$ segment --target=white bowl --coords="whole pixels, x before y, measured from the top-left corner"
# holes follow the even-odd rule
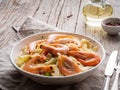
[[[115,26],[105,25],[108,23],[120,23],[120,18],[112,17],[108,18],[107,18],[102,21],[102,26],[103,30],[107,32],[108,34],[113,35],[117,35],[120,31],[120,24],[119,26]]]
[[[97,41],[89,37],[82,35],[70,33],[60,32],[49,32],[51,33],[47,33],[37,34],[27,37],[23,39],[14,46],[11,52],[10,59],[11,57],[11,62],[13,65],[19,72],[35,81],[36,82],[41,84],[50,85],[59,85],[72,84],[83,80],[92,74],[97,68],[98,67],[100,66],[104,59],[105,55],[105,51],[102,45]],[[68,76],[55,77],[49,76],[38,75],[30,73],[21,69],[16,65],[15,60],[20,53],[21,49],[22,48],[27,44],[33,41],[45,38],[50,34],[56,34],[54,33],[61,34],[65,34],[72,35],[81,39],[81,38],[85,38],[91,41],[93,44],[98,46],[99,50],[96,52],[100,55],[101,59],[101,62],[97,65],[90,69],[81,73],[76,74]]]

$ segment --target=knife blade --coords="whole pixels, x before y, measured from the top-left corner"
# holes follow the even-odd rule
[[[105,73],[104,73],[106,77],[106,79],[105,82],[106,80],[103,90],[109,90],[109,84],[111,75],[112,76],[114,69],[115,64],[117,57],[118,51],[116,50],[112,52],[109,58],[106,66]]]

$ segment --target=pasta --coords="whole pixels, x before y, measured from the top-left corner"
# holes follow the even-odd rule
[[[74,74],[83,72],[93,67],[98,64],[99,64],[100,60],[101,60],[99,54],[98,56],[96,52],[98,49],[98,47],[93,45],[89,40],[82,38],[84,39],[80,39],[76,37],[70,35],[60,34],[50,34],[47,39],[38,40],[30,43],[21,49],[21,53],[20,54],[17,58],[16,60],[16,64],[22,69],[26,71],[31,73],[36,74],[47,76],[65,76],[72,75]]]

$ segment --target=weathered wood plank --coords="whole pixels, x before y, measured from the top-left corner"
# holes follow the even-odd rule
[[[40,5],[38,10],[34,16],[36,18],[41,21],[46,22],[47,22],[48,19],[51,13],[52,9],[54,6],[55,0],[44,0],[40,3],[42,4]]]
[[[120,17],[119,10],[120,12],[120,0],[108,0],[108,4],[109,3],[112,5],[113,9],[113,16],[118,17]]]
[[[54,4],[54,6],[48,19],[48,22],[49,24],[57,27],[58,23],[61,13],[62,9],[63,9],[64,1],[65,0],[56,0]]]
[[[76,22],[78,13],[80,6],[79,7],[80,3],[80,0],[75,0],[77,1],[71,0],[52,0],[48,2],[47,0],[46,1],[42,1],[42,3],[38,11],[34,17],[42,21],[49,23],[51,25],[55,26],[59,28],[70,32],[74,32],[74,30],[76,26]]]
[[[1,44],[0,42],[0,47],[2,47],[6,45],[12,38],[16,38],[13,36],[15,36],[12,30],[11,31],[11,26],[16,25],[20,25],[24,22],[27,17],[28,16],[32,16],[36,10],[40,2],[40,0],[25,0],[27,1],[23,0],[2,0],[4,1],[0,3],[2,4],[0,7],[0,11],[1,9],[0,14],[0,40]]]
[[[76,27],[76,25],[77,15],[78,15],[81,2],[81,0],[65,0],[63,7],[63,8],[60,15],[59,14],[58,20],[56,26],[61,29],[69,32],[73,32],[73,34]]]
[[[85,34],[85,30],[84,17],[82,12],[82,8],[85,7],[83,6],[89,2],[86,0],[81,0],[81,4],[79,6],[79,11],[78,16],[76,22],[77,20],[76,24],[75,33],[83,34],[84,35]]]

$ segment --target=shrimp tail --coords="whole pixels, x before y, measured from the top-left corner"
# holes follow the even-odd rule
[[[96,54],[91,52],[87,52],[77,51],[72,51],[68,52],[68,55],[70,55],[74,57],[82,64],[86,66],[93,66],[97,65],[100,61],[101,60],[99,55]]]

